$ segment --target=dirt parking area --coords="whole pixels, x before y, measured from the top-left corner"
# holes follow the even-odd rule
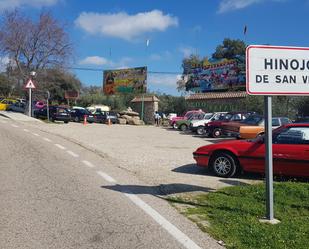
[[[59,135],[93,150],[108,158],[109,162],[137,176],[141,180],[147,182],[147,184],[160,186],[165,193],[182,193],[200,191],[211,191],[224,186],[235,185],[245,182],[251,182],[254,180],[244,178],[238,179],[234,178],[228,179],[216,177],[210,174],[204,169],[196,166],[191,153],[198,147],[218,141],[210,138],[204,138],[196,136],[190,133],[184,133],[168,128],[149,126],[109,125],[95,124],[89,124],[85,125],[78,123],[60,124],[49,124],[43,123],[34,125],[39,129]]]

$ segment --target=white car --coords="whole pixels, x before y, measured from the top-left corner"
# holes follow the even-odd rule
[[[221,116],[226,114],[228,112],[216,112],[214,113],[206,113],[203,119],[201,120],[192,120],[190,124],[190,129],[192,132],[196,132],[198,135],[202,135],[205,134],[205,124],[206,124],[212,121],[218,120]]]

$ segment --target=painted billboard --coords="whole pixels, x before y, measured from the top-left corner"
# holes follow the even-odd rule
[[[126,93],[137,92],[142,93],[146,92],[147,80],[147,67],[137,67],[133,68],[114,70],[105,70],[103,78],[103,90],[105,94],[110,95],[120,93]]]
[[[184,75],[186,78],[186,91],[199,92],[223,91],[245,89],[246,80],[245,63],[245,57],[238,57],[234,59],[211,60],[205,59],[205,60],[195,64],[193,63],[188,63],[184,65]]]

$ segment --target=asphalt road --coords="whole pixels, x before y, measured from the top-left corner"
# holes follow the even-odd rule
[[[124,170],[114,167],[111,161],[68,141],[56,136],[35,130],[30,126],[0,117],[0,248],[58,248],[190,248],[221,248],[215,241],[202,232],[192,223],[179,214],[165,201],[158,196],[158,189],[139,181]]]

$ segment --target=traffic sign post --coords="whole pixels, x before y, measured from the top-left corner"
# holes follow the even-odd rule
[[[246,90],[249,95],[264,95],[265,115],[265,162],[266,186],[266,219],[260,221],[275,224],[280,222],[274,218],[273,182],[273,163],[272,140],[272,96],[277,95],[282,95],[286,96],[291,95],[295,96],[309,95],[309,59],[304,59],[309,57],[309,48],[272,46],[250,45],[246,51]]]
[[[32,89],[35,89],[36,87],[33,82],[32,79],[29,79],[26,84],[25,87],[25,88],[29,90],[29,111],[28,116],[31,117],[32,115],[31,116],[32,110]]]

